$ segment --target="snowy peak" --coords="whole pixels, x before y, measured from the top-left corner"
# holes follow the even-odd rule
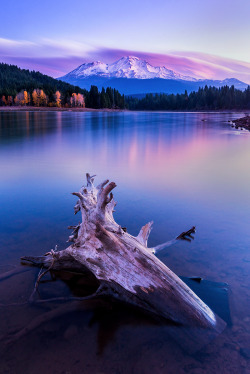
[[[184,76],[164,66],[154,66],[145,60],[134,56],[125,56],[114,62],[115,63],[108,64],[98,61],[83,64],[63,77],[57,78],[68,83],[79,86],[85,89],[90,89],[92,85],[96,85],[100,91],[103,88],[112,87],[127,95],[151,93],[179,93],[196,91],[201,87],[209,86],[220,87],[227,85],[229,86],[233,85],[237,88],[243,90],[247,88],[247,84],[236,79],[230,78],[223,80],[197,79],[190,76]]]
[[[163,66],[159,67],[160,66],[155,67],[150,64],[146,61],[134,56],[127,56],[121,58],[117,61],[111,64],[106,64],[99,61],[94,62],[90,63],[84,63],[74,70],[61,78],[86,78],[96,76],[96,77],[117,78],[152,79],[156,78],[167,79],[181,80],[192,81],[196,81],[196,79],[188,76],[184,76],[173,71]]]
[[[107,76],[108,73],[107,68],[107,64],[103,63],[99,61],[95,61],[97,62],[85,63],[81,65],[77,68],[66,75],[67,77],[71,76],[71,77],[75,76],[76,77],[87,77],[95,75],[102,76]]]

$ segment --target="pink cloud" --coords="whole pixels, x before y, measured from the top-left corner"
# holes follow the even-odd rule
[[[184,52],[174,51],[164,54],[128,50],[114,49],[99,47],[95,47],[80,43],[44,40],[40,43],[33,43],[26,41],[18,41],[3,39],[0,38],[0,61],[17,65],[21,67],[33,70],[37,70],[54,77],[59,77],[64,75],[78,66],[83,63],[98,60],[108,63],[111,63],[124,56],[133,55],[146,60],[154,66],[165,66],[182,74],[204,79],[215,79],[236,78],[250,84],[250,63],[221,57],[197,52]]]
[[[202,53],[186,52],[173,52],[166,54],[161,54],[146,52],[138,52],[127,50],[100,49],[98,52],[100,57],[108,62],[112,62],[116,59],[126,55],[134,55],[144,59],[155,66],[163,65],[170,69],[174,70],[181,74],[190,75],[196,78],[207,79],[214,79],[237,78],[245,82],[250,84],[250,63],[230,59],[212,55]]]
[[[2,62],[19,66],[20,68],[32,70],[39,71],[44,74],[54,77],[59,77],[64,75],[78,66],[85,62],[90,61],[80,57],[75,56],[63,57],[17,57],[13,56],[1,57],[0,55],[0,62]]]

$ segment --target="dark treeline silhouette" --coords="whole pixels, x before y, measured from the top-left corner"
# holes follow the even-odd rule
[[[109,87],[106,88],[106,91],[103,87],[100,93],[97,87],[95,86],[91,86],[90,91],[85,92],[85,103],[86,107],[93,108],[103,108],[124,109],[125,107],[125,100],[124,95],[121,95],[116,89]]]
[[[133,110],[181,110],[179,111],[188,110],[209,110],[232,109],[250,109],[250,86],[243,91],[236,89],[232,85],[231,87],[225,86],[220,88],[204,86],[206,87],[200,89],[196,92],[192,92],[188,94],[186,90],[184,94],[147,94],[144,98],[128,97],[126,99],[126,105],[128,109]]]
[[[27,106],[46,106],[69,107],[77,107],[102,108],[114,108],[123,109],[125,106],[125,102],[124,95],[122,95],[116,90],[108,87],[99,92],[97,86],[91,86],[90,92],[81,88],[50,77],[39,72],[31,71],[19,68],[17,66],[0,63],[0,106],[18,105]]]
[[[0,99],[3,95],[7,98],[9,96],[13,97],[13,100],[18,93],[24,90],[31,94],[35,89],[39,89],[43,90],[48,97],[49,102],[54,102],[54,95],[56,91],[60,91],[62,95],[62,105],[66,103],[74,93],[78,94],[79,93],[83,94],[86,92],[80,88],[66,83],[43,74],[42,73],[19,68],[17,66],[0,63]]]

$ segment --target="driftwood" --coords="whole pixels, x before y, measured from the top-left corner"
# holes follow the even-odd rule
[[[111,191],[116,187],[116,183],[106,180],[95,188],[94,183],[94,177],[86,173],[87,183],[79,191],[73,193],[78,199],[74,208],[75,214],[80,211],[82,216],[82,222],[75,226],[70,227],[73,231],[69,238],[71,245],[62,251],[51,250],[42,256],[36,257],[28,256],[22,257],[22,261],[54,271],[61,270],[75,271],[93,279],[97,286],[93,297],[108,296],[133,305],[166,321],[171,321],[175,324],[190,327],[198,327],[213,330],[217,335],[224,329],[225,323],[175,274],[155,256],[156,253],[181,239],[185,239],[195,232],[194,227],[180,235],[175,239],[152,248],[146,246],[153,222],[150,222],[143,226],[136,237],[131,235],[114,220],[113,215],[114,208],[116,204]],[[35,286],[36,290],[39,282]]]

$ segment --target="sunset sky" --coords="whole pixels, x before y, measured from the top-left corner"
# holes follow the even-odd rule
[[[0,44],[0,61],[15,64],[22,67],[37,70],[55,77],[63,75],[84,62],[99,60],[109,63],[114,61],[125,55],[133,55],[147,59],[152,65],[164,65],[181,73],[201,78],[223,79],[227,77],[235,77],[250,84],[250,50],[249,46],[250,26],[249,18],[250,12],[250,0],[212,0],[208,1],[192,0],[133,0],[122,1],[116,0],[97,1],[75,0],[71,2],[64,0],[44,0],[39,2],[28,0],[23,1],[15,0],[9,0],[1,3]]]

